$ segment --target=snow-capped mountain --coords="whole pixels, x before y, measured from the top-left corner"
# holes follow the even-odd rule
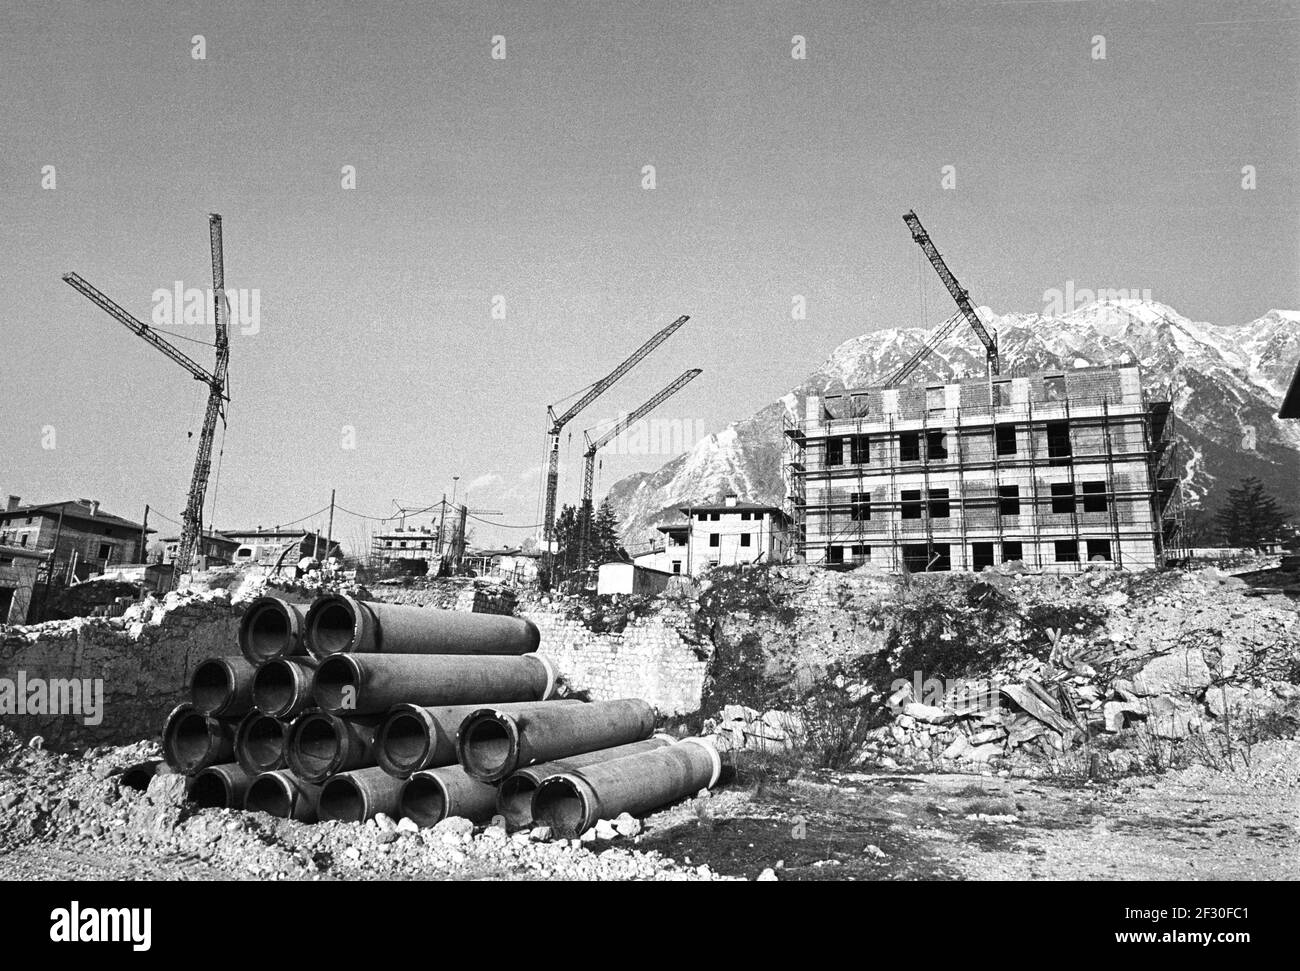
[[[1248,474],[1260,478],[1285,507],[1300,506],[1300,423],[1277,420],[1276,413],[1300,356],[1300,311],[1273,310],[1249,323],[1232,327],[1191,321],[1165,305],[1147,299],[1094,302],[1064,315],[1022,314],[995,315],[985,307],[978,311],[998,336],[1004,374],[1136,362],[1142,365],[1144,386],[1153,397],[1167,397],[1174,402],[1186,496],[1191,503],[1216,504],[1216,495]],[[886,329],[845,341],[798,387],[749,418],[736,422],[654,471],[625,477],[608,494],[621,521],[629,547],[644,545],[655,525],[677,518],[676,507],[692,501],[713,500],[730,491],[748,500],[779,504],[782,498],[782,419],[787,410],[800,411],[806,394],[869,386],[880,381],[921,347],[927,335],[922,329]],[[960,328],[915,371],[909,380],[931,382],[984,373],[984,351],[968,328]]]

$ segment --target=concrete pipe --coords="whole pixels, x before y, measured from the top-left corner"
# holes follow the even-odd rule
[[[163,729],[163,749],[165,762],[178,772],[193,774],[211,765],[226,763],[233,759],[233,740],[235,728],[233,721],[200,714],[191,704],[183,704],[176,707],[168,716]]]
[[[407,780],[401,792],[399,813],[423,827],[431,827],[447,817],[462,817],[475,822],[489,821],[496,813],[497,787],[471,779],[460,766],[452,765],[418,771]]]
[[[145,791],[154,775],[166,773],[172,771],[170,766],[161,760],[150,760],[127,767],[121,774],[119,780],[119,785],[138,791]]]
[[[310,605],[291,603],[273,596],[257,597],[249,606],[241,619],[238,635],[238,643],[242,654],[252,664],[259,665],[273,658],[305,655],[307,651],[304,635],[306,615]]]
[[[310,823],[317,821],[317,803],[322,787],[304,782],[287,770],[276,770],[258,775],[249,786],[243,808],[250,812],[265,812],[273,816]]]
[[[405,703],[422,706],[443,706],[547,700],[555,691],[557,673],[546,658],[533,654],[516,657],[490,656],[346,654],[331,655],[321,661],[313,679],[314,698],[321,709],[338,714],[387,712],[394,704]]]
[[[285,756],[287,767],[306,782],[318,784],[334,773],[374,766],[374,738],[381,719],[377,716],[368,718],[340,717],[326,712],[312,711],[301,716],[291,724],[285,744]]]
[[[375,738],[375,755],[377,765],[396,777],[404,778],[421,769],[453,765],[457,763],[456,734],[464,719],[482,707],[481,703],[446,706],[419,706],[411,704],[399,704],[392,707],[384,719]],[[582,703],[571,699],[539,702],[520,702],[497,705],[496,710],[519,714],[540,706],[573,705]]]
[[[511,828],[526,827],[533,822],[531,802],[534,793],[545,779],[563,772],[576,770],[585,766],[654,750],[674,743],[676,739],[665,733],[658,733],[649,739],[568,757],[519,769],[501,782],[496,791],[496,812],[503,817]]]
[[[557,837],[572,838],[588,830],[601,819],[612,819],[624,812],[641,815],[715,785],[721,773],[722,761],[710,739],[689,738],[669,746],[553,775],[543,781],[532,797],[532,816],[537,824],[549,826]]]
[[[199,663],[194,671],[191,682],[191,703],[200,714],[227,717],[243,717],[252,707],[253,678],[256,668],[241,656],[209,658]]]
[[[207,767],[195,776],[189,790],[189,799],[201,808],[224,808],[239,809],[243,808],[248,789],[256,775],[247,771],[238,764],[229,763]]]
[[[655,714],[652,707],[641,699],[622,699],[570,706],[543,708],[517,715],[488,707],[480,709],[466,718],[458,732],[458,761],[471,777],[484,782],[498,782],[522,767],[650,738],[654,730]]]
[[[431,655],[520,655],[535,652],[540,642],[540,632],[529,620],[510,616],[364,602],[342,595],[330,595],[317,599],[306,617],[306,637],[308,649],[319,658],[340,652]]]
[[[338,773],[329,777],[321,788],[318,804],[319,817],[322,821],[337,820],[348,822],[363,822],[381,813],[396,817],[400,812],[400,800],[404,782],[375,767],[371,767]]]
[[[252,703],[254,708],[267,715],[286,720],[291,720],[308,708],[313,706],[312,682],[317,661],[311,658],[281,658],[267,660],[255,671],[252,687]]]
[[[285,747],[289,726],[287,722],[253,710],[241,720],[236,730],[234,741],[234,753],[236,761],[247,771],[255,775],[285,767]]]

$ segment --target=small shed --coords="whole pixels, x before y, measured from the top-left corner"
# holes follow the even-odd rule
[[[657,595],[665,590],[673,574],[625,562],[617,561],[603,564],[598,568],[597,595],[616,594]]]

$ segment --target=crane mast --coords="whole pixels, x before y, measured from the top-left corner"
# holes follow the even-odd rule
[[[959,283],[946,264],[914,211],[910,211],[902,217],[910,230],[914,241],[920,246],[959,308],[961,314],[975,333],[985,348],[988,375],[999,375],[1000,363],[996,339],[985,327],[972,305],[967,292]],[[927,342],[914,361],[909,362],[908,374],[935,348]]]
[[[553,536],[558,479],[559,458],[561,433],[567,423],[688,321],[690,316],[683,315],[656,333],[607,375],[596,382],[571,406],[562,414],[557,417],[553,406],[547,409],[551,425],[548,434],[548,455],[543,530],[544,545],[543,562],[547,568],[553,563],[551,544]]]
[[[612,427],[593,442],[588,438],[588,446],[584,454],[584,473],[582,503],[579,528],[579,568],[585,570],[593,516],[593,498],[595,458],[599,450],[617,435],[653,410],[691,381],[702,373],[702,369],[689,369],[635,410],[621,419]]]
[[[182,521],[182,532],[173,567],[173,575],[176,579],[191,568],[202,530],[202,509],[211,467],[211,454],[217,419],[223,416],[225,402],[229,400],[227,385],[228,381],[229,338],[228,331],[229,307],[224,290],[224,272],[221,216],[214,213],[209,215],[211,257],[212,261],[216,359],[214,371],[208,371],[146,324],[139,320],[75,272],[64,274],[62,279],[80,293],[130,330],[170,358],[210,388],[197,455]]]

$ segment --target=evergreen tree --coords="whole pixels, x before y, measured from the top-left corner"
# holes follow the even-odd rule
[[[1221,541],[1229,546],[1256,549],[1281,539],[1284,533],[1286,517],[1273,497],[1265,491],[1262,483],[1254,477],[1245,477],[1236,488],[1229,490],[1227,499],[1214,516]]]
[[[607,498],[601,504],[595,515],[591,533],[591,556],[596,564],[618,560],[626,560],[626,555],[621,546],[618,532],[619,522]]]

